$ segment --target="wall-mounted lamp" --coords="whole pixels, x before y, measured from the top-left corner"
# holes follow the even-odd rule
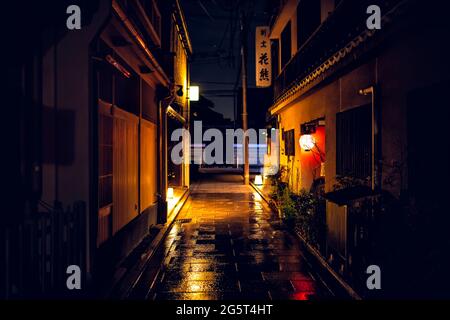
[[[174,189],[172,188],[168,188],[167,191],[167,198],[168,200],[172,200],[174,197]]]
[[[301,149],[307,152],[311,151],[316,145],[316,141],[312,135],[307,134],[301,136],[299,142]]]
[[[189,89],[189,100],[194,102],[199,101],[199,87],[197,86],[191,86]]]

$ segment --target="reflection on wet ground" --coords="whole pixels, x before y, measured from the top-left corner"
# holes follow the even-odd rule
[[[139,286],[148,299],[161,300],[211,300],[234,299],[276,300],[283,299],[305,300],[326,297],[329,293],[314,280],[307,263],[302,256],[299,243],[290,233],[283,229],[259,195],[250,187],[244,186],[237,180],[229,181],[203,181],[193,186],[191,196],[169,233],[157,255],[151,262],[142,278]]]

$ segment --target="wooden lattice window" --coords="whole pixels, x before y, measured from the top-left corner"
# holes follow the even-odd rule
[[[337,114],[337,132],[336,136],[337,150],[337,175],[361,179],[366,179],[371,176],[372,156],[372,126],[371,105],[366,105],[361,107],[356,108]]]
[[[284,133],[285,153],[286,156],[295,156],[295,130],[293,129],[285,132]]]

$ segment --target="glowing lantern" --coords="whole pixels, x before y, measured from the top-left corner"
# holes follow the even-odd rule
[[[256,175],[258,176],[255,176],[254,184],[259,186],[263,185],[263,179],[261,175]]]
[[[167,199],[173,199],[174,197],[174,189],[172,188],[168,188],[167,191]]]
[[[191,86],[189,89],[189,100],[194,102],[199,101],[199,97],[200,91],[198,86]]]
[[[311,135],[302,135],[299,142],[302,149],[302,150],[306,151],[310,151],[315,147],[316,143],[316,142],[313,136]]]

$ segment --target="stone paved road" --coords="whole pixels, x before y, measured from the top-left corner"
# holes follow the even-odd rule
[[[329,296],[329,291],[314,279],[307,262],[302,258],[301,249],[297,240],[280,226],[261,197],[250,187],[243,186],[237,177],[222,176],[214,181],[203,181],[193,186],[191,196],[178,217],[156,258],[151,263],[146,274],[142,277],[140,287],[147,288],[151,286],[151,290],[147,291],[146,298],[156,300],[209,300],[246,299],[267,300],[292,299],[299,300],[323,298]]]

